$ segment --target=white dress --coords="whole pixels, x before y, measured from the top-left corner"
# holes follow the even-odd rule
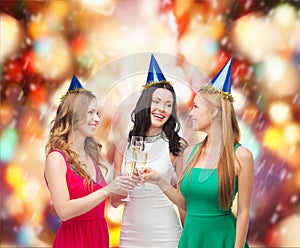
[[[156,185],[145,183],[145,188],[142,186],[136,186],[134,190],[130,193],[131,201],[125,203],[124,211],[123,213],[119,247],[122,248],[177,248],[182,229],[179,217],[172,203]],[[174,167],[171,162],[169,154],[168,142],[160,136],[155,136],[153,137],[148,137],[148,142],[145,143],[145,150],[148,154],[147,162],[146,166],[154,169],[160,173],[169,183],[174,173]],[[126,156],[130,156],[127,151]]]

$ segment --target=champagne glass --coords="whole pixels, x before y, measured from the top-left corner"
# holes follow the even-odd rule
[[[137,150],[141,151],[144,150],[144,137],[142,136],[132,136],[131,139],[131,145],[134,153]]]
[[[146,166],[148,154],[147,152],[138,150],[133,150],[133,158],[136,163],[136,168],[138,169],[138,173],[140,177],[141,175],[141,170],[145,168]],[[145,190],[146,190],[144,182],[142,185],[144,189]]]
[[[142,136],[132,136],[131,139],[131,144],[130,144],[132,148],[132,155],[134,160],[136,164],[136,167],[138,170],[139,177],[140,176],[141,164],[139,160],[138,162],[138,158],[143,159],[141,153],[144,149],[144,137]],[[146,159],[147,161],[147,158]],[[144,186],[143,187],[144,189]]]
[[[135,163],[136,164],[133,159],[132,159],[127,156],[125,158],[125,175],[132,177],[135,167]],[[130,195],[130,194],[128,191],[126,198],[121,199],[122,201],[127,202],[131,200]]]

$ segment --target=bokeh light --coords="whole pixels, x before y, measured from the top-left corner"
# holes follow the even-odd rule
[[[17,53],[21,46],[20,46],[23,33],[23,31],[20,23],[16,19],[9,15],[0,12],[0,63],[3,63],[8,57],[13,55],[13,54]]]

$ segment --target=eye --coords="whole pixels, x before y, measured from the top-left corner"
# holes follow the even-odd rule
[[[152,100],[152,103],[158,104],[160,102],[157,100]]]
[[[195,109],[199,107],[195,104],[193,104],[193,108]]]

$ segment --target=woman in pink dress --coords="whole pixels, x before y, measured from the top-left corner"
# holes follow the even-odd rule
[[[50,192],[52,202],[57,213],[62,222],[55,239],[53,246],[58,248],[109,247],[109,237],[107,225],[104,215],[105,202],[106,198],[115,193],[125,195],[134,188],[135,184],[133,180],[127,176],[120,176],[116,178],[108,185],[103,176],[102,171],[107,171],[100,154],[101,145],[92,137],[99,122],[98,111],[98,106],[96,98],[92,93],[82,87],[76,76],[73,76],[70,86],[66,94],[62,98],[55,117],[52,123],[50,132],[46,146],[45,179]]]

